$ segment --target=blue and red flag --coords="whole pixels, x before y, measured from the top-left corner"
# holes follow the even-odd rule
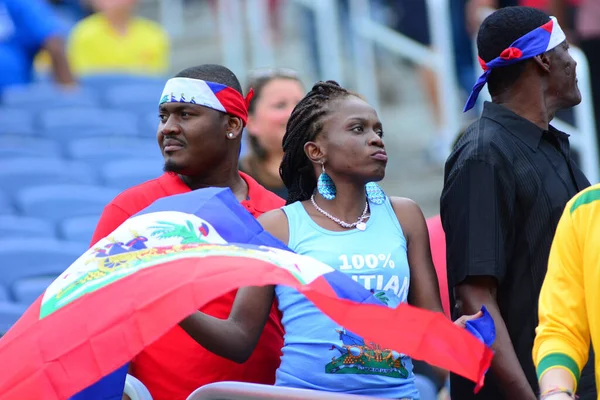
[[[124,379],[126,364],[142,350],[204,304],[243,286],[286,285],[297,289],[333,320],[350,331],[370,341],[456,373],[482,385],[484,374],[490,365],[493,354],[489,347],[467,331],[456,326],[442,315],[403,304],[394,309],[377,304],[368,304],[373,294],[342,273],[316,260],[290,252],[284,244],[263,230],[259,223],[241,206],[229,189],[210,188],[161,199],[129,219],[107,237],[95,244],[56,279],[0,341],[0,399],[67,399],[87,388],[86,394],[105,385],[109,379]]]

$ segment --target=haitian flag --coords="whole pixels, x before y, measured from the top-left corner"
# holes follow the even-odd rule
[[[158,200],[146,209],[132,217],[86,252],[56,279],[0,341],[0,399],[66,399],[121,368],[147,346],[206,303],[235,289],[246,286],[287,285],[301,292],[328,316],[353,333],[382,346],[451,371],[482,385],[484,374],[490,365],[493,353],[483,342],[446,319],[443,314],[430,312],[404,304],[394,309],[376,304],[358,304],[373,297],[372,293],[342,273],[314,259],[290,252],[284,244],[266,232],[235,198],[229,189],[209,188]]]

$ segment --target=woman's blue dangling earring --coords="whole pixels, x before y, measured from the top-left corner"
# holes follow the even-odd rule
[[[320,195],[327,200],[333,200],[336,195],[336,189],[335,185],[333,181],[330,177],[325,171],[324,162],[320,165],[322,165],[322,173],[319,175],[317,183],[317,189]]]
[[[368,200],[373,203],[379,205],[384,203],[386,197],[385,193],[381,187],[377,183],[373,182],[368,182],[365,187]]]

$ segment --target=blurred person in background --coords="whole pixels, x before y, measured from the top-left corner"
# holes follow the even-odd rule
[[[138,0],[87,0],[95,13],[78,22],[71,31],[68,42],[68,55],[72,68],[78,76],[101,73],[118,73],[140,75],[162,75],[166,73],[169,64],[170,54],[170,41],[167,34],[159,24],[142,17],[137,17],[135,13]]]
[[[6,87],[10,85],[30,83],[33,79],[33,65],[35,56],[41,49],[45,49],[50,56],[53,75],[56,82],[65,87],[74,85],[75,83],[65,52],[65,47],[62,35],[64,31],[63,27],[49,5],[43,0],[0,0],[0,93]]]
[[[540,10],[526,7],[507,7],[491,13],[480,26],[477,41],[478,54],[485,72],[474,87],[464,110],[469,110],[475,103],[480,90],[487,84],[493,102],[485,102],[482,116],[470,126],[458,141],[446,164],[443,189],[440,204],[442,222],[446,237],[448,286],[452,311],[457,315],[480,309],[484,304],[494,319],[496,328],[495,355],[486,384],[476,396],[473,392],[474,385],[455,374],[451,374],[451,394],[454,399],[503,399],[536,400],[538,392],[538,382],[531,354],[538,318],[538,297],[545,275],[554,231],[566,203],[577,193],[590,185],[584,174],[572,159],[568,135],[554,128],[550,123],[558,110],[573,107],[581,101],[576,76],[576,63],[569,54],[566,38],[558,23]],[[581,399],[596,399],[593,368],[584,369],[580,389]]]
[[[247,121],[247,107],[238,78],[228,69],[220,65],[207,64],[184,70],[168,81],[161,97],[157,138],[159,147],[164,157],[164,175],[126,190],[105,206],[92,239],[92,245],[109,234],[130,217],[150,205],[157,199],[206,187],[229,187],[247,211],[256,217],[267,211],[283,206],[284,200],[264,188],[249,176],[238,170],[242,130]],[[218,381],[237,381],[267,384],[274,384],[275,371],[279,365],[283,338],[279,312],[275,303],[270,311],[266,326],[255,350],[247,362],[239,364],[217,356],[202,348],[179,327],[174,328],[135,357],[130,366],[130,373],[144,383],[155,400],[183,400],[198,387]],[[237,291],[234,291],[205,305],[201,311],[218,318],[228,318]]]
[[[305,91],[301,81],[295,71],[284,69],[266,69],[254,71],[250,75],[248,88],[254,89],[254,95],[248,105],[248,123],[246,127],[246,139],[250,145],[249,154],[240,161],[240,170],[253,177],[261,185],[283,198],[287,198],[287,191],[281,179],[279,171],[283,154],[282,141],[291,112],[300,100],[304,97]]]

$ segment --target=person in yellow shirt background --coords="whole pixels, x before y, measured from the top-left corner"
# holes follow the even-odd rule
[[[166,32],[158,23],[135,15],[138,0],[86,0],[95,13],[79,21],[70,32],[67,51],[71,67],[76,74],[80,76],[103,73],[119,73],[141,75],[166,75],[170,57],[170,41]]]
[[[567,205],[558,225],[553,242],[549,259],[548,271],[543,284],[539,300],[539,319],[533,351],[533,359],[536,366],[542,400],[573,399],[581,371],[587,360],[591,341],[596,346],[600,345],[600,185],[595,185],[579,193]],[[596,384],[600,383],[600,358],[596,358]]]

